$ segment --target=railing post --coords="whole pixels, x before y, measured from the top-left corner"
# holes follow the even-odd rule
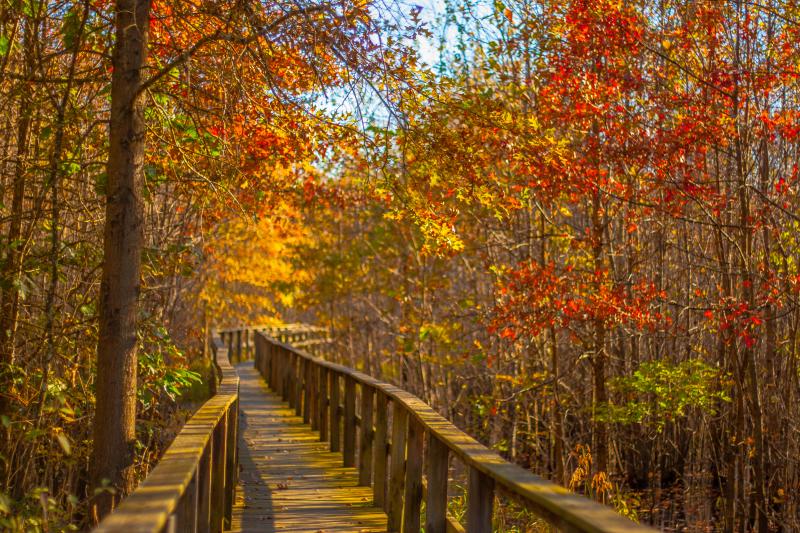
[[[270,340],[267,345],[267,350],[270,355],[271,365],[271,389],[279,395],[281,394],[280,370],[280,358],[277,350],[274,344]]]
[[[284,347],[277,347],[277,348],[281,362],[282,401],[288,401],[290,405],[292,404],[290,384],[291,366],[293,361],[290,353]]]
[[[406,434],[408,422],[408,414],[403,406],[393,401],[393,417],[391,451],[388,507],[387,511],[388,519],[387,527],[389,532],[399,532],[401,527],[403,510],[403,502],[405,478],[405,460]]]
[[[198,499],[198,470],[196,469],[179,503],[179,507],[176,511],[177,527],[177,531],[181,533],[195,533],[197,529]]]
[[[329,371],[330,405],[329,403],[330,423],[330,448],[331,452],[339,452],[341,440],[340,437],[341,421],[340,404],[340,392],[338,380],[338,374],[334,371]]]
[[[270,386],[271,390],[275,391],[275,383],[273,379],[274,371],[273,371],[275,363],[272,350],[265,338],[254,333],[253,338],[254,349],[259,350],[263,353],[265,373],[265,378]]]
[[[427,488],[425,533],[446,533],[447,527],[447,492],[449,457],[449,451],[446,445],[437,439],[432,433],[428,432],[426,456],[426,470]]]
[[[220,420],[212,433],[213,447],[212,462],[211,485],[211,522],[210,533],[218,533],[224,530],[225,503],[226,461],[227,413]]]
[[[258,339],[256,339],[254,349],[254,365],[261,375],[267,382],[269,384],[268,376],[265,374],[264,369],[267,364],[266,354],[262,348],[260,343]]]
[[[242,330],[237,328],[236,333],[236,361],[237,363],[241,362],[242,348]]]
[[[328,370],[324,367],[320,366],[318,380],[319,386],[319,390],[318,394],[319,398],[318,412],[319,418],[319,423],[320,441],[323,442],[327,441],[328,437],[328,405],[329,401],[328,394]]]
[[[295,404],[295,412],[296,416],[303,416],[303,403],[304,383],[303,383],[305,359],[294,353],[296,362],[294,370],[295,370],[295,393],[296,397]]]
[[[376,410],[375,433],[373,449],[373,457],[374,461],[373,472],[373,501],[375,506],[383,509],[387,509],[386,502],[386,474],[387,460],[388,400],[385,394],[380,391],[376,391]]]
[[[304,382],[303,391],[303,420],[307,425],[311,420],[311,401],[313,397],[312,395],[311,370],[312,362],[305,358],[302,358],[303,366],[303,384]]]
[[[356,414],[355,409],[356,399],[355,380],[350,376],[346,374],[345,380],[344,415],[344,434],[343,463],[345,467],[351,467],[355,466],[356,421]]]
[[[288,360],[287,373],[288,404],[290,408],[295,408],[297,399],[296,387],[295,370],[297,362],[297,358],[293,352],[286,350]]]
[[[198,498],[197,529],[198,533],[209,533],[211,524],[211,497],[212,465],[213,439],[209,439],[201,458],[196,475],[198,479]]]
[[[237,481],[238,465],[238,449],[237,445],[238,431],[238,409],[239,401],[238,397],[231,405],[226,416],[227,422],[226,463],[225,502],[224,514],[226,530],[231,528],[233,507],[235,502],[235,494]]]
[[[319,368],[313,361],[309,361],[309,370],[308,374],[309,378],[309,393],[310,415],[311,427],[312,431],[317,431],[319,428],[319,407],[318,384]]]
[[[467,528],[470,533],[492,533],[492,519],[495,481],[472,466],[469,469],[467,501]]]
[[[361,387],[361,421],[359,461],[359,485],[364,486],[370,486],[371,481],[373,442],[374,433],[373,424],[373,405],[374,391],[372,387],[362,384]]]
[[[404,494],[403,533],[420,533],[420,524],[422,493],[422,464],[424,428],[415,418],[410,417],[409,421],[407,447],[405,489]]]

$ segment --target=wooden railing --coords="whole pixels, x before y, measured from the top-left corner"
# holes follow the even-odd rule
[[[224,345],[228,348],[231,362],[235,363],[254,359],[254,344],[253,340],[256,332],[262,332],[279,341],[298,347],[305,347],[311,352],[318,356],[318,347],[331,344],[331,339],[327,338],[328,333],[327,329],[306,324],[299,323],[295,324],[285,324],[281,326],[251,326],[239,328],[218,330],[219,335]]]
[[[215,395],[204,403],[178,434],[157,465],[137,489],[93,530],[97,533],[161,533],[185,532],[216,533],[230,528],[231,516],[234,501],[238,467],[237,438],[238,427],[239,379],[228,358],[228,349],[219,337],[213,341],[214,357],[219,380],[215,385]]]
[[[360,485],[372,486],[374,503],[387,511],[388,531],[420,532],[423,496],[426,533],[463,532],[462,526],[447,515],[450,455],[460,460],[468,471],[466,525],[470,533],[491,532],[495,491],[497,486],[523,503],[534,513],[561,531],[598,533],[654,531],[618,515],[613,510],[571,492],[505,460],[456,427],[426,404],[408,392],[349,368],[320,359],[260,332],[255,332],[255,366],[274,392],[281,395],[314,430],[319,430],[321,440],[330,442],[330,451],[342,451],[344,466],[358,467]]]

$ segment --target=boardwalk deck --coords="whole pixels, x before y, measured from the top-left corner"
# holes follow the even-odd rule
[[[358,475],[356,468],[343,468],[341,454],[328,452],[328,444],[319,440],[319,434],[310,430],[294,412],[267,388],[251,362],[236,365],[240,378],[240,472],[232,523],[232,531],[255,532],[369,532],[386,531],[387,518],[383,511],[372,506],[372,490],[368,487],[357,487]]]

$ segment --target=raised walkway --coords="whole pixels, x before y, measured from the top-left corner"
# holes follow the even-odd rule
[[[239,456],[240,471],[231,526],[233,531],[252,532],[369,532],[386,531],[387,518],[383,511],[372,505],[373,496],[371,487],[358,487],[357,469],[342,467],[342,454],[330,452],[328,442],[320,442],[319,433],[311,430],[295,412],[274,393],[270,391],[250,361],[235,366],[240,378],[240,427]]]
[[[276,332],[251,327],[225,331],[213,339],[216,375],[215,393],[184,426],[147,478],[95,529],[95,533],[221,533],[228,530],[254,532],[391,532],[464,533],[463,523],[448,514],[451,462],[466,474],[465,524],[467,533],[495,533],[494,502],[512,498],[538,517],[557,530],[581,533],[650,533],[654,530],[623,518],[607,507],[577,495],[501,458],[407,391],[289,345],[285,341],[309,344],[309,336],[297,327]],[[255,359],[233,367],[229,360]],[[268,333],[279,334],[281,341]]]

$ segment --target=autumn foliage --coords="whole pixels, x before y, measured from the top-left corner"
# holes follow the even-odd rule
[[[430,6],[393,6],[389,15],[372,2],[173,2],[152,2],[144,89],[147,156],[141,169],[145,227],[139,302],[136,476],[144,476],[182,419],[189,389],[199,401],[208,371],[205,340],[210,328],[300,320],[329,328],[340,361],[407,388],[512,461],[630,516],[668,531],[789,531],[798,529],[799,451],[800,234],[798,168],[800,141],[800,8],[793,2],[689,2],[608,0],[447,2]],[[106,191],[107,124],[115,3],[88,2],[8,2],[0,7],[0,118],[7,133],[0,143],[0,290],[0,421],[0,528],[62,528],[88,525],[90,425],[93,414],[103,216]],[[494,520],[499,531],[533,527],[537,520],[504,501]]]

